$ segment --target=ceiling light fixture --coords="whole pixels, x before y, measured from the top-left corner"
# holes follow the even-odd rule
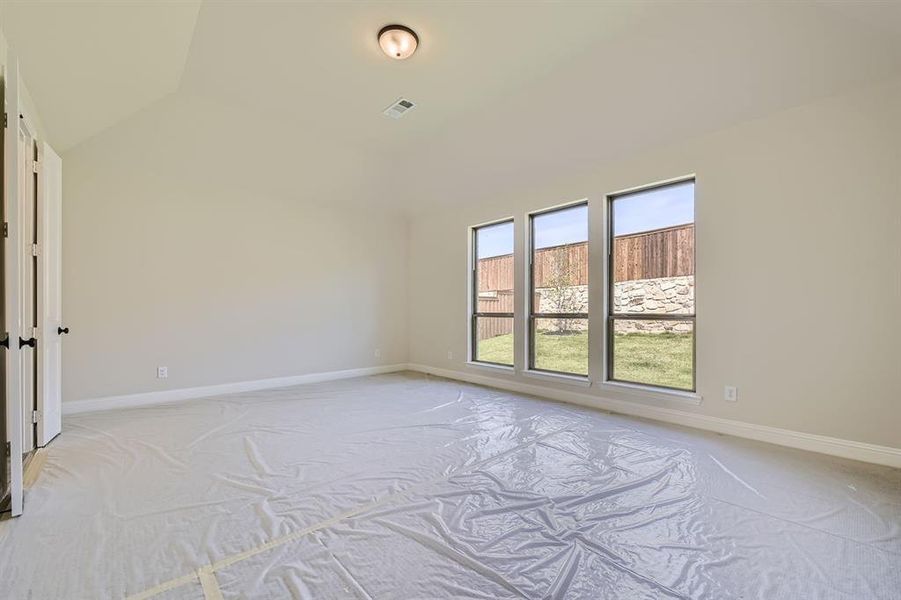
[[[411,29],[402,25],[394,24],[385,26],[379,31],[378,38],[379,44],[384,53],[391,58],[398,60],[402,60],[407,58],[413,54],[417,48],[419,42],[417,34]]]

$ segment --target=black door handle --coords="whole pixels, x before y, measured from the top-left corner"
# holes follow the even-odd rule
[[[68,327],[62,328],[64,327],[58,327],[58,334],[61,335],[65,334],[69,334],[69,329]]]
[[[20,337],[19,340],[19,348],[22,348],[24,346],[28,346],[35,349],[37,339],[33,337],[27,340]]]
[[[4,340],[0,341],[0,346],[2,346],[8,349],[9,349],[9,335],[5,334],[3,339]]]

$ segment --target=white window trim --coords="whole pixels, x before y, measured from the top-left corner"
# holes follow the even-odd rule
[[[467,279],[467,312],[466,365],[484,367],[514,370],[517,364],[516,349],[515,343],[519,333],[516,327],[518,313],[516,309],[518,283],[516,279],[516,272],[515,268],[518,255],[516,227],[516,217],[511,215],[505,217],[494,219],[467,227],[466,255],[467,259],[466,265]],[[513,314],[514,324],[514,365],[507,365],[478,361],[474,355],[473,322],[473,317],[477,307],[474,305],[475,287],[477,283],[473,277],[473,269],[476,258],[473,252],[474,248],[475,231],[480,228],[504,223],[509,222],[513,224],[514,232],[514,310]]]
[[[521,370],[521,374],[527,377],[571,385],[586,387],[590,387],[592,383],[589,377],[571,374],[561,373],[530,369]]]
[[[639,399],[655,401],[674,401],[692,405],[700,405],[703,400],[703,396],[695,392],[677,390],[647,385],[615,381],[606,381],[596,384],[597,389],[613,392],[621,393],[635,397]]]
[[[498,371],[513,374],[516,372],[514,366],[485,362],[470,360],[468,360],[465,364],[469,367],[479,368],[498,372]]]
[[[619,381],[610,378],[609,367],[609,346],[608,327],[610,327],[609,290],[611,277],[609,252],[611,240],[606,238],[610,233],[609,225],[611,198],[650,190],[690,181],[695,184],[695,206],[697,202],[697,173],[689,174],[604,194],[600,212],[602,216],[600,238],[603,242],[600,250],[603,260],[603,287],[600,293],[602,297],[601,303],[603,310],[601,330],[602,352],[600,368],[602,375],[597,381],[600,388],[615,391],[621,391],[651,400],[671,400],[684,401],[694,405],[700,405],[704,397],[696,390],[699,380],[696,348],[693,352],[693,375],[695,390],[683,390],[640,383]],[[695,349],[697,342],[697,311],[698,299],[697,272],[695,272],[695,307],[693,323],[693,330]],[[589,250],[592,246],[591,243],[593,230],[589,231]]]
[[[521,252],[522,265],[519,271],[522,277],[520,298],[521,308],[516,314],[521,316],[523,336],[520,346],[523,353],[521,361],[517,362],[519,372],[530,377],[587,386],[591,386],[592,344],[592,302],[598,300],[592,296],[591,289],[593,278],[589,277],[589,290],[587,319],[589,340],[588,345],[588,376],[535,369],[531,366],[532,343],[531,314],[532,276],[532,237],[533,233],[532,222],[533,217],[583,205],[587,207],[588,232],[589,274],[592,263],[591,249],[594,245],[592,241],[592,197],[584,197],[540,209],[532,210],[525,213],[523,221],[523,235],[522,248],[516,247],[517,255]]]

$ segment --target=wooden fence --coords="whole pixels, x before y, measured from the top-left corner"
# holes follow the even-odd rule
[[[571,285],[588,285],[588,252],[586,242],[542,249],[537,251],[534,265],[537,288],[548,287],[549,282],[555,277],[567,274]],[[479,291],[513,290],[513,254],[508,254],[480,260],[478,265]]]
[[[694,273],[694,224],[684,225],[618,237],[614,239],[614,282],[690,275]],[[555,279],[563,278],[568,279],[567,285],[588,285],[588,250],[586,242],[541,249],[537,251],[534,262],[535,288],[552,287]],[[481,259],[478,266],[479,291],[513,291],[513,254]]]
[[[554,287],[562,285],[571,286],[588,285],[588,246],[586,242],[540,249],[536,251],[533,263],[533,274],[536,288]]]
[[[694,224],[689,224],[614,238],[614,282],[690,275],[694,274]]]
[[[501,290],[484,292],[479,295],[478,302],[478,312],[507,312],[512,313],[514,309],[513,289]],[[495,318],[483,317],[478,319],[477,339],[482,340],[500,335],[510,334],[513,330],[513,318]]]

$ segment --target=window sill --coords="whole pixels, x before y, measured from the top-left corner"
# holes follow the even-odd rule
[[[496,371],[504,372],[512,374],[514,373],[514,367],[512,366],[497,364],[488,363],[476,361],[467,361],[466,366],[489,370]]]
[[[533,370],[523,370],[522,375],[533,378],[579,386],[584,387],[590,387],[591,381],[585,376],[571,375],[559,373],[555,373]]]
[[[694,405],[701,405],[703,398],[701,395],[694,392],[683,391],[621,382],[607,381],[599,384],[598,387],[605,390],[625,393],[640,398],[647,400],[651,400],[674,401]]]

